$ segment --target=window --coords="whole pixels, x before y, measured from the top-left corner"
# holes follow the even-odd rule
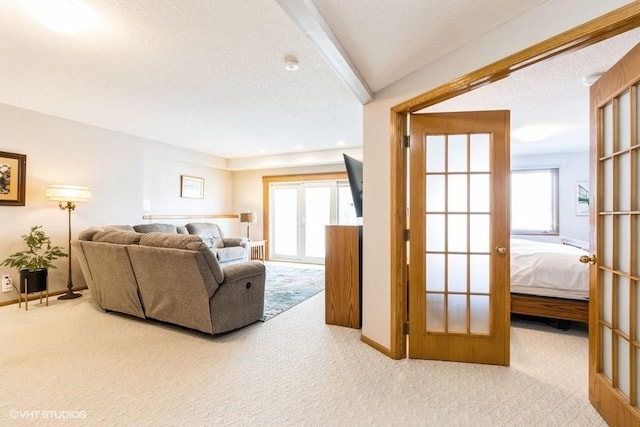
[[[354,225],[358,223],[357,221],[355,209],[350,186],[347,181],[339,181],[337,184],[338,193],[337,208],[337,224],[344,225]]]
[[[537,169],[535,170],[519,170],[511,172],[511,234],[557,234],[559,230],[558,221],[558,169]]]

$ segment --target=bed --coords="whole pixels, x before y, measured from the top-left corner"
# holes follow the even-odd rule
[[[588,323],[589,264],[580,263],[578,259],[582,255],[589,255],[582,249],[569,245],[534,241],[517,238],[511,238],[511,312],[515,314],[521,314]]]

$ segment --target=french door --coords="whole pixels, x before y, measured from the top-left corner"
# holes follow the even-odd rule
[[[640,45],[637,45],[591,87],[591,188],[595,189],[590,215],[591,233],[591,247],[596,254],[582,260],[592,264],[590,274],[589,370],[589,397],[593,405],[610,425],[640,425],[640,252],[638,246],[640,242],[640,136]]]
[[[347,181],[296,182],[272,184],[270,191],[270,223],[271,259],[286,260],[313,263],[323,263],[325,254],[325,226],[331,224],[342,224],[355,223],[355,213],[349,187]]]
[[[415,114],[410,115],[410,163],[409,350],[409,357],[418,358],[509,365],[510,302],[509,297],[509,111],[486,111],[461,113]]]

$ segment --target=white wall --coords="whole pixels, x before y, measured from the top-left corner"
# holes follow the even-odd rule
[[[550,0],[486,34],[468,45],[415,72],[398,82],[376,93],[373,101],[364,107],[364,193],[368,195],[364,200],[363,266],[363,323],[362,334],[383,347],[390,348],[391,337],[390,288],[390,185],[390,107],[530,46],[599,16],[630,2],[625,0],[613,0],[605,2],[581,2],[578,8],[575,1]]]
[[[159,154],[147,153],[144,160],[144,174],[143,209],[145,214],[160,215],[172,215],[187,214],[191,215],[206,214],[235,214],[232,208],[232,185],[231,172],[217,168],[215,164],[201,162],[208,157],[200,153],[200,158],[193,159],[183,154],[191,154],[173,146],[171,152]],[[180,198],[181,174],[204,178],[204,197],[200,199]],[[188,222],[214,222],[220,225],[226,235],[234,235],[237,220],[225,219],[162,219],[143,222],[159,222],[183,225]]]
[[[223,160],[156,142],[38,113],[0,104],[0,151],[27,154],[26,203],[24,207],[0,206],[0,261],[15,251],[24,249],[21,235],[27,233],[32,225],[42,225],[55,244],[67,248],[67,213],[59,209],[57,203],[49,201],[44,197],[45,187],[56,182],[89,186],[92,192],[92,200],[79,204],[72,214],[73,235],[90,226],[110,224],[134,224],[142,222],[144,199],[151,208],[172,210],[158,213],[180,213],[205,210],[231,212],[231,172],[215,169],[224,164]],[[205,199],[194,201],[179,198],[179,185],[180,173],[206,177]],[[50,291],[65,290],[67,281],[67,258],[56,261],[58,268],[50,271],[49,285]],[[77,285],[85,285],[80,270],[74,261],[73,281]],[[0,302],[18,299],[15,293],[0,293]],[[0,266],[0,274],[11,273],[17,282],[18,271]]]
[[[580,181],[589,181],[589,152],[575,152],[571,153],[519,156],[512,156],[511,161],[511,170],[524,169],[558,168],[559,172],[559,232],[560,236],[589,242],[589,216],[577,216],[575,212],[575,205],[576,183]],[[535,240],[545,240],[558,242],[558,238],[539,238]]]

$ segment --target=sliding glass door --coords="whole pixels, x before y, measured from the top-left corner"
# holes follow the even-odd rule
[[[325,249],[325,226],[329,224],[340,224],[355,223],[355,212],[351,198],[350,190],[346,181],[323,181],[319,182],[297,182],[272,184],[270,190],[271,194],[270,199],[270,238],[272,251],[270,259],[279,260],[286,260],[313,263],[324,263]]]
[[[272,243],[273,253],[272,258],[295,258],[298,253],[298,227],[297,223],[298,213],[298,190],[296,186],[282,185],[272,189],[272,199],[271,216],[273,223],[270,228],[273,234],[269,239]]]

